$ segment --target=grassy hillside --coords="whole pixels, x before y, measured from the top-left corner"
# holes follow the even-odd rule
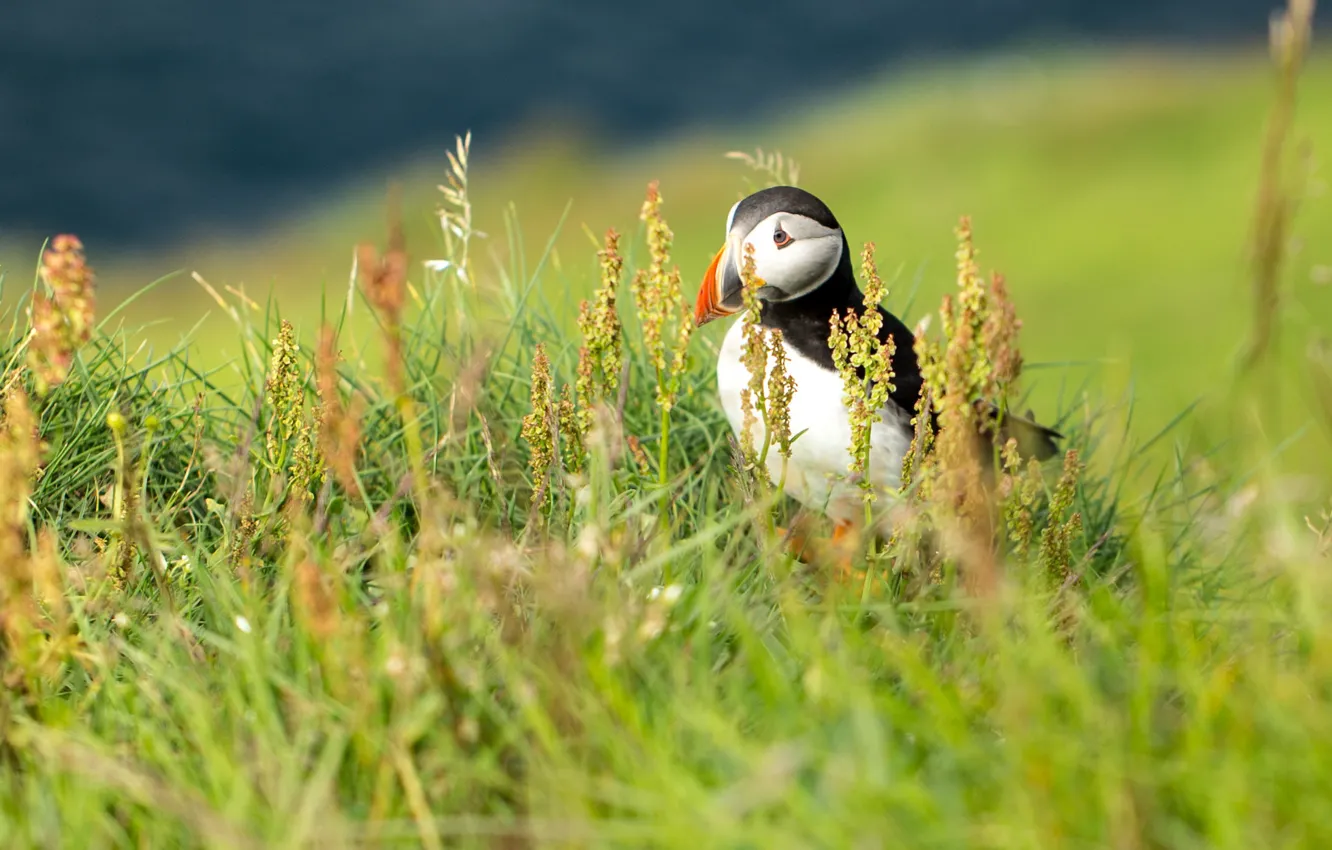
[[[778,148],[801,163],[801,184],[828,200],[854,241],[874,240],[892,284],[892,306],[932,304],[951,283],[951,230],[960,214],[973,215],[985,265],[1005,272],[1026,322],[1023,339],[1033,362],[1092,364],[1096,396],[1117,399],[1131,382],[1140,433],[1152,433],[1190,403],[1231,384],[1233,360],[1247,331],[1250,296],[1246,262],[1261,140],[1272,89],[1271,73],[1260,55],[1170,55],[1142,52],[1091,56],[1057,55],[938,67],[900,74],[835,99],[797,101],[761,123],[669,139],[646,151],[604,151],[572,127],[536,128],[499,149],[491,139],[477,139],[472,188],[478,226],[490,236],[477,247],[480,285],[496,287],[499,269],[513,266],[506,217],[518,220],[526,269],[533,270],[553,233],[553,251],[540,273],[535,296],[566,305],[587,291],[595,264],[592,234],[611,226],[633,233],[638,196],[648,179],[660,179],[686,284],[693,288],[719,242],[725,213],[744,185],[743,167],[720,156],[729,149]],[[273,232],[201,238],[169,256],[108,257],[93,251],[113,292],[124,292],[174,270],[197,271],[218,287],[237,285],[258,299],[273,290],[285,311],[307,329],[322,287],[344,297],[354,242],[383,233],[383,182],[371,179],[365,187],[330,195]],[[1327,286],[1332,210],[1316,165],[1295,228],[1298,238],[1288,272],[1285,317],[1301,340],[1304,328],[1332,325],[1332,287]],[[215,305],[183,273],[126,313],[131,320],[159,322],[148,338],[171,343]],[[395,171],[405,190],[409,250],[417,261],[439,252],[432,214],[445,168],[442,157]],[[1332,97],[1332,62],[1319,60],[1306,72],[1297,129],[1316,155],[1332,148],[1332,111],[1315,107]],[[1088,366],[1042,372],[1033,399],[1042,410],[1051,412],[1085,383]],[[1285,350],[1287,429],[1295,429],[1309,413],[1302,346]],[[228,322],[213,320],[203,327],[202,357],[234,355]],[[1310,433],[1294,449],[1302,457],[1327,450],[1327,440]],[[35,246],[21,260],[10,250],[10,269],[31,267]]]
[[[106,293],[94,307],[80,246],[64,238],[47,254],[32,326],[18,313],[0,336],[0,841],[6,847],[853,847],[1328,847],[1332,778],[1332,507],[1269,459],[1287,427],[1265,402],[1300,384],[1287,359],[1265,360],[1241,393],[1216,392],[1203,424],[1250,448],[1149,466],[1118,447],[1118,419],[1094,399],[1069,407],[1062,453],[1045,464],[975,453],[976,397],[1002,396],[1012,376],[1010,306],[950,234],[958,211],[974,213],[984,260],[1009,272],[1030,358],[1101,357],[1122,338],[1148,349],[1142,392],[1163,416],[1179,390],[1221,381],[1254,310],[1245,304],[1241,257],[1263,99],[1255,70],[1120,60],[987,90],[962,101],[963,75],[932,75],[892,97],[804,111],[801,129],[776,141],[797,154],[829,143],[802,179],[836,205],[854,238],[876,236],[885,272],[900,263],[897,302],[921,279],[912,317],[937,310],[942,291],[964,293],[929,338],[937,432],[919,430],[901,488],[866,499],[866,520],[838,545],[817,512],[798,511],[763,472],[765,453],[787,454],[778,379],[756,411],[775,433],[767,445],[736,445],[710,391],[716,330],[688,339],[693,286],[674,287],[673,269],[696,278],[741,180],[713,155],[730,140],[705,139],[608,163],[580,147],[476,169],[473,184],[524,202],[523,229],[487,225],[500,260],[467,285],[407,262],[393,235],[359,251],[347,317],[349,239],[383,227],[353,202],[257,243],[224,243],[198,262],[230,327],[208,326],[191,345],[146,353],[138,332],[114,333],[119,318],[198,308],[180,289],[161,289],[116,314]],[[625,230],[597,246],[570,225],[546,257],[539,245],[570,185],[592,200],[571,222]],[[1318,290],[1302,278],[1280,325],[1289,350],[1310,340]],[[659,212],[642,201],[642,168],[653,162],[679,239],[668,257]],[[405,235],[416,254],[461,262],[461,248],[427,250],[428,221],[415,212]],[[246,297],[273,278],[292,323]],[[1310,237],[1289,276],[1306,275],[1328,242]],[[1325,482],[1332,467],[1307,460],[1302,471]],[[140,258],[116,271],[137,278],[150,264]],[[1323,397],[1332,426],[1332,354]],[[1024,126],[1020,91],[1037,103]]]

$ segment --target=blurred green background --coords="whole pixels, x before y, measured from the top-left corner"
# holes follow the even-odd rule
[[[912,324],[953,285],[953,228],[962,213],[973,216],[983,266],[1006,274],[1022,320],[1033,403],[1041,417],[1085,407],[1120,406],[1132,387],[1134,434],[1146,439],[1192,402],[1222,399],[1234,380],[1236,356],[1250,332],[1252,300],[1247,257],[1262,138],[1274,91],[1270,63],[1261,50],[1118,50],[1000,54],[959,62],[918,64],[837,92],[795,96],[727,129],[696,128],[634,144],[609,143],[572,121],[533,121],[498,144],[483,136],[473,141],[472,196],[483,239],[476,246],[478,286],[495,287],[500,268],[516,268],[505,217],[512,215],[522,236],[521,259],[532,270],[552,236],[554,248],[536,294],[560,313],[595,283],[595,238],[611,225],[633,236],[645,183],[659,179],[689,297],[721,238],[727,208],[760,176],[722,155],[729,150],[778,149],[801,164],[800,183],[830,203],[853,242],[876,241],[882,271],[892,282],[892,303]],[[238,343],[212,301],[188,276],[195,271],[217,288],[233,287],[262,302],[271,293],[310,339],[323,291],[334,304],[345,296],[355,242],[384,237],[384,188],[392,178],[403,185],[408,243],[414,262],[434,257],[440,243],[434,213],[446,167],[442,145],[437,151],[335,186],[293,208],[263,233],[186,238],[140,250],[93,251],[105,305],[163,275],[175,275],[124,313],[154,347],[173,344],[211,312],[194,336],[201,361],[221,364],[238,352]],[[1296,219],[1282,307],[1280,436],[1301,434],[1291,450],[1296,461],[1329,455],[1329,434],[1314,424],[1304,350],[1313,331],[1332,327],[1332,214],[1317,156],[1332,146],[1332,62],[1316,57],[1303,80],[1296,134],[1311,150],[1307,172],[1294,175],[1307,196]],[[9,296],[30,280],[39,242],[27,239],[4,246]],[[1183,440],[1199,429],[1200,413],[1174,433]],[[715,345],[724,331],[710,328],[703,346]]]

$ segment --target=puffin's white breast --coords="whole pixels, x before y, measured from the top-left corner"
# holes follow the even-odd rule
[[[795,388],[790,411],[791,434],[796,435],[786,473],[785,492],[810,509],[822,511],[835,520],[850,520],[863,517],[862,497],[856,484],[849,481],[851,432],[849,416],[843,402],[843,384],[839,375],[805,357],[784,341],[788,372],[794,380]],[[902,463],[911,441],[910,415],[890,400],[871,429],[870,477],[877,490],[887,490],[899,487]],[[741,393],[751,378],[741,358],[743,342],[742,321],[733,322],[723,341],[718,364],[718,387],[723,409],[737,437],[742,426]],[[769,450],[766,463],[773,482],[781,479],[781,459],[774,446]],[[762,446],[766,429],[761,421],[751,430],[755,446]]]

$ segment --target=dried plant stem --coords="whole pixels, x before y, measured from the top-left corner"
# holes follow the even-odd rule
[[[1298,81],[1310,41],[1315,0],[1289,0],[1286,11],[1274,18],[1271,27],[1271,50],[1278,69],[1277,91],[1267,126],[1262,155],[1259,188],[1255,209],[1253,244],[1254,332],[1246,358],[1246,367],[1252,368],[1262,361],[1276,344],[1276,316],[1280,297],[1279,282],[1286,245],[1286,233],[1296,203],[1285,184],[1284,167],[1295,108]]]
[[[779,151],[766,152],[760,147],[752,154],[740,151],[731,151],[725,154],[726,159],[739,160],[766,179],[765,185],[770,186],[783,185],[798,186],[800,167],[795,160],[785,156]]]
[[[407,258],[399,208],[399,193],[395,185],[390,193],[388,247],[383,256],[370,244],[359,245],[357,266],[366,296],[374,308],[383,328],[386,351],[387,384],[403,426],[414,491],[419,504],[424,504],[428,496],[429,483],[425,471],[425,451],[415,404],[408,392],[402,341],[402,326],[407,287]]]
[[[38,394],[44,396],[54,387],[64,382],[68,377],[76,351],[90,340],[94,322],[94,271],[86,262],[83,245],[76,236],[60,234],[43,253],[40,275],[46,286],[46,291],[35,291],[30,309],[31,331],[27,355]]]
[[[453,298],[450,313],[454,320],[453,334],[460,340],[468,319],[464,285],[474,291],[475,285],[470,266],[470,250],[472,237],[485,235],[474,229],[472,204],[469,189],[469,170],[471,135],[470,131],[463,136],[455,137],[455,150],[447,152],[448,170],[445,182],[436,187],[443,197],[443,202],[436,211],[445,243],[447,260],[435,263],[451,272]]]

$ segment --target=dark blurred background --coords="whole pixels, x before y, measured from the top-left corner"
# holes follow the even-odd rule
[[[693,125],[735,121],[796,95],[833,89],[898,63],[937,54],[1088,43],[1150,42],[1158,45],[1261,44],[1273,0],[999,0],[727,3],[684,0],[664,3],[528,0],[406,0],[295,2],[276,0],[4,0],[0,18],[0,235],[73,230],[104,246],[148,248],[215,225],[257,225],[320,187],[448,143],[453,134],[470,128],[489,139],[502,138],[542,115],[581,122],[605,139],[630,140]]]

